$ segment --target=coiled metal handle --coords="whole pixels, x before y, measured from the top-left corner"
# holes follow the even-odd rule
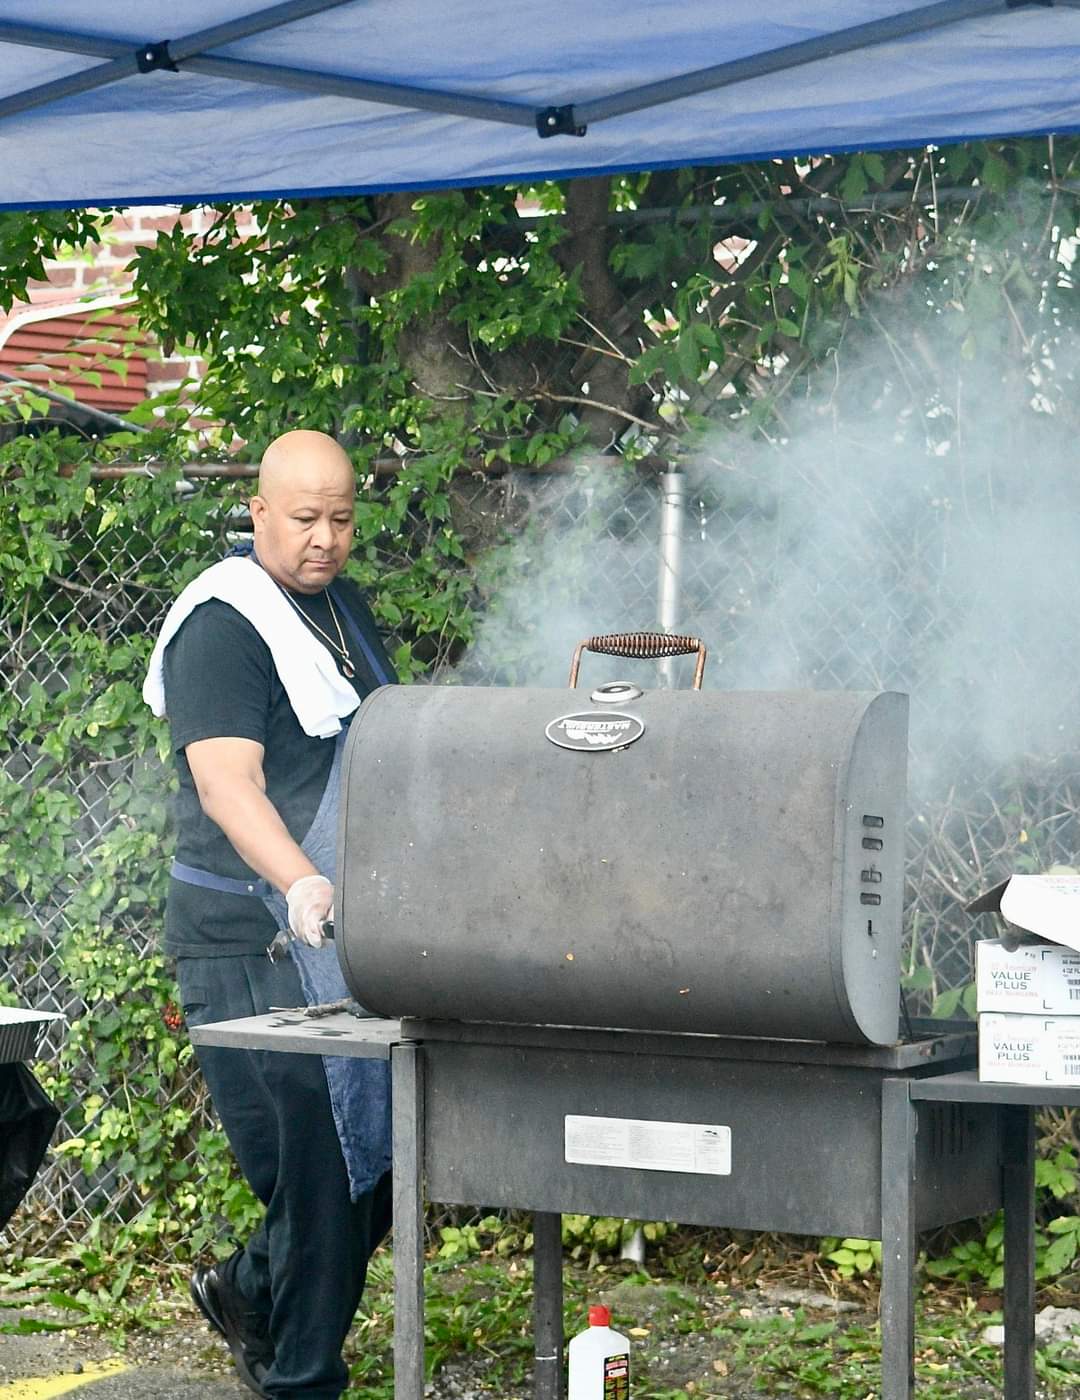
[[[623,634],[609,634],[590,637],[580,642],[573,653],[568,686],[576,688],[582,654],[587,651],[632,659],[653,660],[698,653],[692,686],[696,691],[701,688],[704,667],[707,653],[705,645],[699,638],[653,632],[636,632]]]

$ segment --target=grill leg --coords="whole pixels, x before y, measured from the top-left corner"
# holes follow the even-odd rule
[[[533,1218],[534,1252],[534,1400],[563,1400],[563,1353],[563,1297],[561,1215],[557,1213],[536,1213]]]
[[[1007,1400],[1034,1400],[1034,1313],[1035,1295],[1034,1274],[1035,1254],[1034,1231],[1034,1132],[1033,1109],[1022,1105],[1007,1105],[1000,1108],[1002,1117],[1004,1236],[1004,1393]]]
[[[424,1400],[424,1199],[422,1165],[424,1156],[423,1127],[423,1059],[420,1045],[406,1043],[394,1046],[392,1053],[393,1129],[393,1249],[395,1284],[394,1346],[394,1400]]]
[[[914,1205],[916,1112],[909,1096],[909,1081],[899,1078],[882,1080],[882,1148],[881,1177],[882,1276],[880,1293],[882,1400],[911,1400],[914,1394],[914,1321],[916,1238]]]

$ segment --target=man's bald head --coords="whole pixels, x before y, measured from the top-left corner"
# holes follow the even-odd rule
[[[270,575],[286,587],[304,593],[314,593],[327,586],[346,563],[352,536],[355,478],[351,460],[337,442],[327,434],[310,430],[294,430],[281,435],[267,447],[260,465],[258,494],[250,501],[257,558]]]
[[[354,476],[352,464],[344,449],[329,435],[318,431],[298,429],[282,434],[268,445],[261,460],[257,494],[270,498],[278,489],[312,481],[341,480],[347,483],[347,489],[353,490]]]

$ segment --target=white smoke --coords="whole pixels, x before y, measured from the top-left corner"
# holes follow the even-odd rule
[[[1080,415],[1076,392],[1080,336],[1054,303],[1068,296],[1051,271],[1026,336],[1006,296],[989,295],[979,315],[913,288],[905,299],[872,307],[798,402],[780,401],[783,436],[770,442],[727,421],[684,463],[690,503],[684,529],[681,631],[700,634],[711,649],[705,684],[728,689],[808,687],[905,690],[912,695],[913,776],[922,788],[956,781],[958,764],[993,764],[1080,747]],[[508,554],[491,589],[491,606],[463,669],[465,679],[564,686],[572,647],[587,634],[655,627],[659,486],[615,465],[541,488],[559,500]],[[655,669],[606,659],[592,662],[586,681],[626,676],[656,685]]]

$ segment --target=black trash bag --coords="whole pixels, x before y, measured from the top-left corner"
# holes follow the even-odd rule
[[[59,1119],[59,1113],[28,1068],[20,1063],[0,1063],[0,1229],[6,1225],[34,1180]]]

